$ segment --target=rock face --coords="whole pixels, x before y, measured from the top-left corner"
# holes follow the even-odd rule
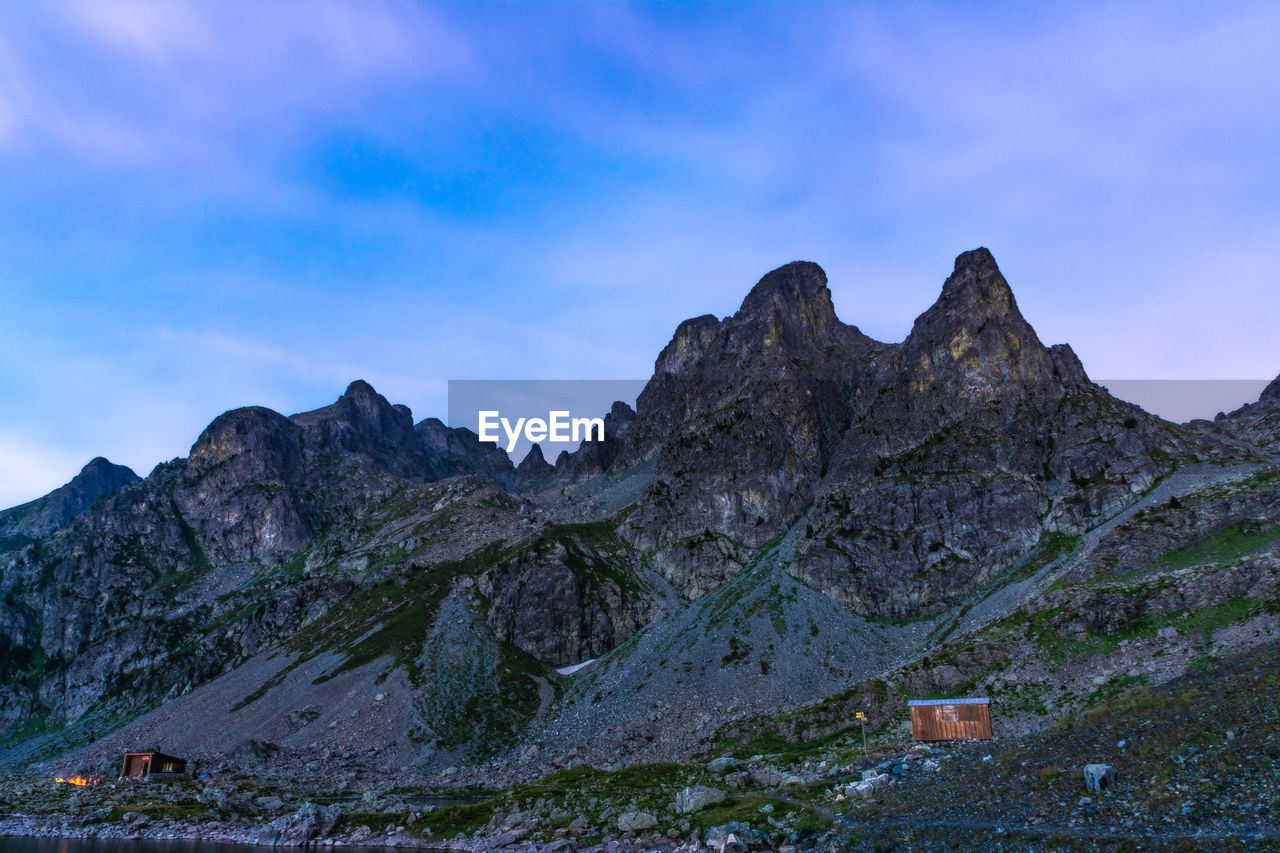
[[[1068,346],[1045,347],[1019,312],[1012,292],[987,249],[959,255],[937,303],[921,316],[902,345],[878,344],[836,319],[822,270],[813,264],[790,264],[762,278],[736,315],[722,322],[707,316],[684,322],[658,360],[653,378],[641,396],[621,467],[656,455],[659,475],[646,500],[628,519],[624,532],[687,597],[696,598],[741,569],[761,547],[797,527],[795,574],[841,603],[862,613],[901,616],[932,612],[949,605],[1031,550],[1048,531],[1076,532],[1132,501],[1186,455],[1179,430],[1093,386]]]
[[[481,442],[475,432],[465,428],[450,428],[436,418],[428,418],[418,423],[414,428],[426,454],[433,479],[443,479],[459,475],[474,475],[493,483],[509,484],[514,467],[508,455],[494,444]]]
[[[931,612],[951,604],[1032,549],[1047,532],[1077,533],[1136,499],[1186,453],[1179,430],[1093,386],[1068,346],[1045,347],[1019,313],[1010,289],[986,249],[960,255],[937,303],[917,320],[909,337],[885,362],[878,386],[846,435],[808,519],[796,571],[805,580],[858,612],[902,616]]]
[[[257,559],[278,564],[299,553],[310,540],[313,530],[303,495],[305,474],[303,428],[271,410],[256,407],[229,411],[213,421],[196,442],[174,492],[175,507],[190,521],[195,543],[212,562],[219,565]]]
[[[124,487],[141,479],[130,468],[112,463],[101,457],[97,457],[84,466],[78,475],[65,485],[34,501],[0,512],[0,548],[8,541],[11,546],[19,543],[20,539],[35,539],[49,534],[82,514],[99,499],[112,495]]]
[[[618,644],[651,619],[655,611],[653,601],[638,583],[625,546],[603,525],[581,525],[547,531],[507,564],[495,567],[481,578],[480,589],[493,602],[487,621],[498,637],[546,663],[561,667],[594,658]]]
[[[722,322],[708,315],[683,322],[657,360],[653,377],[638,399],[636,420],[620,463],[625,467],[656,455],[658,477],[646,500],[628,519],[624,535],[637,547],[654,554],[656,566],[685,594],[695,598],[740,571],[752,551],[775,538],[803,514],[860,398],[873,384],[877,361],[888,349],[836,319],[824,272],[816,264],[797,262],[769,273],[753,288],[736,314]]]

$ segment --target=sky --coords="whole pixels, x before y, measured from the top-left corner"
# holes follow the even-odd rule
[[[147,473],[157,462],[186,454],[203,427],[222,410],[255,403],[289,413],[329,404],[357,377],[422,417],[445,416],[448,379],[644,378],[680,319],[706,313],[728,316],[764,272],[797,258],[824,265],[840,317],[880,340],[899,341],[936,297],[957,253],[988,245],[1044,342],[1070,342],[1094,378],[1267,380],[1280,367],[1280,5],[1258,4],[771,3],[221,2],[56,2],[0,4],[0,507],[31,499],[64,482],[97,454]]]

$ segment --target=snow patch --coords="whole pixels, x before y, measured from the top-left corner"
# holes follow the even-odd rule
[[[596,659],[589,659],[589,660],[573,665],[566,667],[557,669],[556,672],[561,675],[571,675],[595,662]]]

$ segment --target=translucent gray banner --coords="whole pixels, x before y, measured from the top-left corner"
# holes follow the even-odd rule
[[[508,452],[517,465],[537,442],[547,460],[553,463],[562,450],[572,452],[585,440],[596,440],[603,428],[603,420],[615,402],[623,402],[632,408],[647,379],[620,379],[616,380],[448,380],[448,422],[450,426],[470,428],[485,440],[492,440]]]
[[[595,440],[603,426],[603,420],[616,400],[633,407],[647,379],[617,379],[613,380],[448,380],[448,424],[455,427],[466,427],[508,451],[517,464],[537,442],[547,460],[553,463],[562,450],[572,452],[585,440]],[[1230,412],[1257,399],[1269,380],[1208,380],[1120,379],[1096,381],[1116,396],[1171,421],[1182,423],[1199,418],[1211,419],[1221,412]]]
[[[1147,411],[1174,422],[1183,423],[1195,419],[1213,419],[1218,413],[1228,413],[1258,399],[1269,380],[1229,380],[1213,379],[1199,380],[1177,379],[1121,379],[1117,380],[1095,380],[1117,398],[1137,404]]]

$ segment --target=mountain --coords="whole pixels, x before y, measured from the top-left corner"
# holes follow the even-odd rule
[[[862,396],[875,386],[878,364],[892,349],[876,342],[836,318],[824,272],[816,264],[797,262],[769,273],[750,291],[737,313],[721,322],[708,315],[683,322],[657,359],[654,375],[637,400],[635,423],[617,465],[625,468],[647,458],[656,459],[656,480],[639,508],[627,519],[625,535],[634,547],[652,553],[661,573],[688,597],[700,596],[742,569],[754,551],[780,535],[803,515]]]
[[[45,536],[79,516],[99,499],[113,494],[124,487],[141,479],[128,467],[114,464],[101,457],[95,457],[70,482],[39,499],[0,512],[0,547],[11,547],[16,539],[29,540]]]
[[[798,559],[792,571],[842,605],[870,615],[913,616],[947,607],[1036,546],[1045,534],[1075,533],[1130,503],[1189,454],[1179,430],[1091,384],[1069,346],[1045,347],[1019,312],[1011,291],[987,249],[961,254],[936,304],[918,318],[903,344],[878,344],[836,318],[823,271],[812,263],[789,264],[761,279],[735,315],[722,322],[706,317],[685,322],[659,358],[653,379],[642,394],[625,461],[656,454],[658,476],[641,507],[627,520],[628,541],[653,555],[664,575],[688,597],[699,596],[742,569],[762,545],[792,531]]]
[[[183,458],[161,464],[143,481],[98,459],[62,490],[5,513],[0,577],[0,765],[17,768],[55,755],[68,769],[110,767],[119,752],[145,742],[198,759],[210,774],[251,764],[267,749],[273,772],[299,785],[513,785],[568,767],[683,761],[733,742],[754,753],[776,753],[779,741],[830,743],[862,709],[889,739],[907,696],[985,690],[1009,708],[1008,725],[1033,733],[1086,706],[1119,675],[1159,683],[1181,676],[1201,656],[1257,647],[1277,625],[1280,405],[1280,379],[1257,402],[1210,425],[1168,423],[1094,385],[1069,346],[1042,344],[989,251],[960,254],[939,295],[901,343],[878,343],[836,316],[824,270],[810,262],[790,263],[761,277],[731,317],[698,316],[676,327],[634,409],[617,402],[605,418],[605,438],[548,462],[536,444],[519,466],[470,431],[421,420],[357,380],[330,406],[290,416],[253,406],[215,417]]]

